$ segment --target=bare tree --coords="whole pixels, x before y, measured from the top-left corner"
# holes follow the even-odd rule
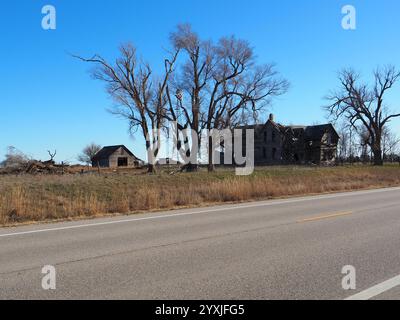
[[[78,161],[86,164],[89,165],[92,163],[92,158],[101,150],[101,146],[95,143],[92,143],[88,145],[82,150],[82,153],[78,155]]]
[[[171,58],[165,60],[165,74],[160,78],[154,77],[152,70],[149,64],[138,61],[136,54],[136,48],[130,44],[125,44],[120,47],[120,57],[112,64],[99,55],[96,55],[91,58],[87,59],[78,56],[74,56],[85,62],[94,63],[97,67],[93,70],[92,75],[95,79],[103,81],[106,85],[107,92],[114,100],[116,104],[110,111],[114,114],[121,117],[129,122],[130,133],[133,133],[140,129],[146,142],[147,157],[149,165],[148,172],[155,172],[155,160],[160,149],[160,134],[163,124],[165,112],[165,108],[167,101],[165,93],[169,77],[172,73],[178,55],[179,49],[171,54]]]
[[[253,119],[257,117],[258,113],[263,110],[272,97],[280,95],[286,92],[289,85],[286,80],[279,77],[273,64],[259,66],[255,65],[255,55],[248,42],[234,37],[224,37],[215,45],[210,41],[202,41],[196,33],[192,31],[190,25],[179,25],[176,32],[171,34],[171,39],[174,47],[185,52],[187,59],[180,71],[171,82],[167,88],[170,106],[168,115],[170,120],[178,122],[180,128],[192,128],[197,136],[193,138],[200,142],[202,129],[209,130],[231,128],[235,126],[237,122],[246,118],[251,114]],[[188,100],[180,95],[177,100],[177,108],[175,108],[169,93],[171,87],[177,92],[181,91],[188,96]],[[211,138],[208,139],[209,172],[214,169],[212,158],[213,151]],[[184,137],[186,155],[192,154],[187,142],[189,137]],[[196,169],[196,164],[189,164],[189,168]]]
[[[400,76],[400,72],[392,66],[388,66],[383,68],[378,68],[374,73],[374,83],[372,87],[362,82],[359,75],[353,69],[346,69],[341,72],[339,76],[340,86],[339,90],[329,95],[327,99],[332,102],[329,106],[325,107],[331,117],[335,119],[344,117],[353,128],[358,129],[358,125],[366,130],[369,134],[370,138],[369,142],[373,155],[375,165],[383,165],[382,136],[384,128],[393,118],[400,117],[400,113],[394,113],[390,112],[385,102],[386,93],[395,85]]]
[[[57,154],[57,150],[56,150],[53,152],[52,152],[48,150],[49,151],[47,151],[50,157],[50,160],[49,161],[53,162],[55,157]]]
[[[193,136],[183,136],[183,143],[177,135],[177,146],[178,150],[183,152],[186,157],[196,157],[197,150],[192,150],[190,146],[190,139],[193,144],[200,145],[201,127],[201,117],[203,117],[203,112],[201,108],[203,96],[207,89],[207,83],[211,77],[215,62],[213,54],[213,47],[210,41],[206,42],[202,41],[196,33],[192,31],[191,26],[187,24],[178,25],[176,32],[171,33],[170,37],[172,45],[175,49],[186,53],[187,59],[181,68],[181,73],[167,85],[167,94],[169,102],[169,108],[168,119],[176,123],[179,130],[191,129],[196,134]],[[186,166],[189,172],[197,169],[197,159],[193,164],[191,160]],[[177,101],[176,108],[171,98],[170,88],[176,92]],[[186,94],[190,98],[187,100],[183,99]]]
[[[30,160],[30,158],[22,152],[12,146],[7,147],[7,152],[5,156],[5,159],[1,164],[2,167],[20,167],[26,165]]]
[[[170,58],[165,60],[165,72],[161,78],[155,78],[149,65],[137,61],[135,48],[131,45],[123,45],[120,49],[120,57],[112,64],[97,54],[90,59],[78,58],[86,62],[96,63],[97,67],[92,73],[93,77],[106,83],[108,92],[118,104],[110,111],[129,121],[131,133],[140,128],[145,139],[150,172],[154,170],[153,158],[157,157],[160,146],[160,133],[166,120],[176,122],[178,130],[191,129],[196,133],[192,136],[184,133],[183,140],[177,136],[177,148],[180,153],[190,158],[194,156],[195,160],[186,165],[187,170],[197,170],[197,150],[192,150],[191,144],[200,145],[201,133],[203,129],[217,129],[233,127],[237,122],[250,117],[256,118],[258,114],[268,103],[271,97],[283,94],[288,89],[288,82],[278,77],[273,64],[262,66],[255,65],[255,57],[253,51],[247,42],[233,37],[223,38],[215,45],[210,41],[202,41],[189,25],[180,25],[171,36],[173,51]],[[178,73],[174,70],[178,55],[181,51],[185,53],[186,58]],[[212,163],[208,169],[213,169]]]

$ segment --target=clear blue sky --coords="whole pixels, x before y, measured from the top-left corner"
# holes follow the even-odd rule
[[[36,158],[47,159],[47,149],[58,149],[57,161],[75,161],[76,156],[85,145],[93,141],[102,145],[125,144],[140,156],[144,157],[142,143],[129,137],[126,123],[105,111],[112,103],[104,92],[102,83],[92,80],[88,74],[89,66],[71,58],[66,52],[78,53],[87,57],[97,52],[108,58],[115,58],[117,46],[122,42],[133,41],[144,59],[157,66],[161,66],[164,53],[163,48],[168,47],[168,35],[178,23],[191,23],[196,31],[203,37],[217,40],[220,36],[234,34],[238,37],[249,40],[254,47],[260,62],[276,62],[281,73],[290,81],[292,86],[289,93],[275,101],[273,110],[279,122],[286,123],[307,124],[326,121],[321,107],[325,102],[323,97],[337,85],[336,72],[343,67],[352,66],[368,77],[375,66],[392,63],[400,67],[400,0],[246,0],[204,0],[200,1],[178,0],[160,1],[112,0],[45,0],[3,0],[0,5],[1,48],[0,53],[0,160],[4,157],[7,146],[12,145]],[[357,10],[357,31],[344,31],[341,26],[341,7],[347,4],[354,5]],[[45,32],[41,27],[41,8],[47,4],[55,5],[57,12],[57,30]],[[389,97],[393,108],[400,110],[400,85]],[[392,123],[396,131],[400,134],[400,121]]]

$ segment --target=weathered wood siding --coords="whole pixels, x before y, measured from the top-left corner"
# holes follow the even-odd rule
[[[127,158],[128,162],[128,167],[135,167],[135,158],[130,155],[121,147],[122,148],[117,149],[109,158],[109,167],[112,168],[117,168],[118,166],[118,159],[121,158]]]

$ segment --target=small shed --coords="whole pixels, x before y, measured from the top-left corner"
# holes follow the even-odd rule
[[[92,167],[111,168],[121,168],[126,167],[130,168],[139,167],[145,164],[143,161],[135,156],[128,148],[123,145],[118,145],[114,146],[107,146],[102,148],[92,159]]]

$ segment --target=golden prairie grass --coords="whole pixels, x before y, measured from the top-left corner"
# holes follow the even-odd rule
[[[203,205],[257,200],[331,192],[395,186],[400,186],[400,168],[396,166],[377,167],[361,166],[359,167],[315,168],[305,167],[281,167],[259,168],[252,176],[235,176],[233,170],[221,169],[211,174],[204,172],[170,175],[161,172],[155,175],[148,175],[129,173],[116,173],[81,175],[51,176],[0,176],[0,225],[7,225],[35,221],[59,220],[99,216],[107,214],[123,214],[154,210],[160,210]]]

